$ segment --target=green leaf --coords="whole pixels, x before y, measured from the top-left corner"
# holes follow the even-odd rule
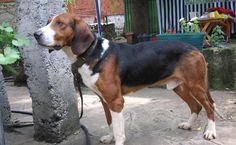
[[[18,41],[18,44],[14,45],[19,47],[25,45],[29,45],[30,44],[30,40],[26,38],[25,38],[22,36],[18,34],[16,34],[15,37],[16,41]],[[15,41],[14,43],[16,43]]]
[[[16,40],[12,40],[12,44],[15,46],[19,47],[23,45],[22,43]]]
[[[0,26],[0,30],[4,30],[4,28],[1,24]]]
[[[8,22],[4,22],[3,21],[2,26],[6,28],[7,26],[8,28],[9,24]]]
[[[5,30],[5,31],[9,33],[13,32],[13,28],[11,27],[7,27],[3,29]]]
[[[4,54],[5,56],[18,55],[18,57],[20,53],[19,52],[16,48],[6,47],[4,50]]]
[[[9,64],[11,64],[15,62],[19,59],[20,59],[19,55],[12,55],[4,57],[6,58],[6,62]]]
[[[2,54],[0,54],[0,64],[4,65],[11,64],[15,62],[19,59],[20,59],[20,54],[18,50],[16,48],[6,47],[4,50],[4,55]]]
[[[5,65],[7,64],[5,60],[5,58],[3,54],[0,54],[0,64]]]

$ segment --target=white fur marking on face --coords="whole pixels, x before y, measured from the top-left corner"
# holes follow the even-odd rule
[[[55,42],[54,37],[56,33],[51,27],[51,25],[55,17],[53,17],[52,21],[46,26],[41,28],[41,29],[38,30],[41,31],[43,35],[42,38],[42,43],[45,45],[50,46],[54,46],[55,44]]]
[[[208,119],[208,124],[205,132],[204,133],[204,138],[210,140],[216,138],[216,133],[215,122],[212,120]]]
[[[109,47],[109,41],[107,39],[103,39],[102,46],[103,50],[100,57],[102,57]]]
[[[191,128],[193,124],[197,118],[198,115],[196,113],[192,113],[188,121],[186,122],[180,123],[178,126],[178,128],[185,129],[185,130],[190,129],[191,129]]]
[[[113,125],[109,126],[109,134],[101,137],[100,140],[101,143],[106,144],[111,144],[113,142],[114,138],[113,131],[112,130],[112,126]]]
[[[124,145],[125,139],[125,127],[124,120],[123,111],[122,111],[119,113],[111,111],[113,126],[113,131],[115,139],[115,145]]]

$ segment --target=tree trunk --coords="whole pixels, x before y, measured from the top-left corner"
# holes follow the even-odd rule
[[[27,82],[32,100],[33,114],[35,133],[35,138],[50,142],[60,142],[68,136],[76,131],[80,128],[79,121],[79,117],[77,105],[76,92],[73,83],[73,76],[71,72],[71,67],[68,60],[62,51],[55,51],[49,54],[47,47],[39,46],[33,37],[33,33],[39,28],[46,25],[48,18],[65,11],[64,6],[64,0],[16,0],[17,5],[18,27],[18,31],[25,36],[27,36],[33,40],[31,44],[21,49],[21,53],[24,63],[24,68],[28,77]]]

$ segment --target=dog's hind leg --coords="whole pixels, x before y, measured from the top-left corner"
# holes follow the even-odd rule
[[[202,108],[202,106],[195,100],[190,92],[188,87],[183,83],[182,84],[175,88],[174,91],[174,92],[178,95],[186,102],[189,107],[191,111],[191,114],[189,120],[186,122],[180,123],[178,126],[178,128],[184,129],[188,130],[186,129],[191,129],[192,126]]]
[[[206,90],[198,84],[195,84],[195,85],[191,87],[191,91],[195,97],[202,105],[205,109],[207,114],[208,120],[208,124],[204,133],[204,138],[209,140],[212,139],[216,138],[215,120],[214,110],[214,106],[209,99],[207,94],[207,90]]]
[[[213,100],[210,95],[208,88],[207,69],[207,64],[204,58],[203,54],[197,51],[192,51],[183,56],[180,61],[178,65],[178,75],[181,79],[182,77],[183,82],[189,89],[194,98],[196,99],[198,103],[202,105],[206,111],[208,119],[208,124],[204,133],[204,138],[210,140],[210,139],[214,139],[216,137],[215,118]]]

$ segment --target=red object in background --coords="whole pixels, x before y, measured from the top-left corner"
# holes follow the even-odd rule
[[[156,35],[152,35],[150,39],[150,41],[156,41],[157,39]]]
[[[74,13],[79,15],[79,16],[83,18],[96,17],[95,5],[95,1],[93,0],[76,0],[76,3],[74,4],[69,4],[68,7],[70,13]],[[116,15],[123,15],[124,13],[124,1],[122,0],[112,0],[114,1],[108,0],[101,0],[101,18],[104,18],[105,16]]]
[[[0,0],[1,3],[6,3],[15,2],[15,0]]]
[[[217,7],[215,8],[210,8],[209,7],[208,12],[218,11],[221,15],[221,13],[228,14],[233,17],[236,18],[236,14],[234,13],[235,12],[229,9],[226,9],[222,7]]]

